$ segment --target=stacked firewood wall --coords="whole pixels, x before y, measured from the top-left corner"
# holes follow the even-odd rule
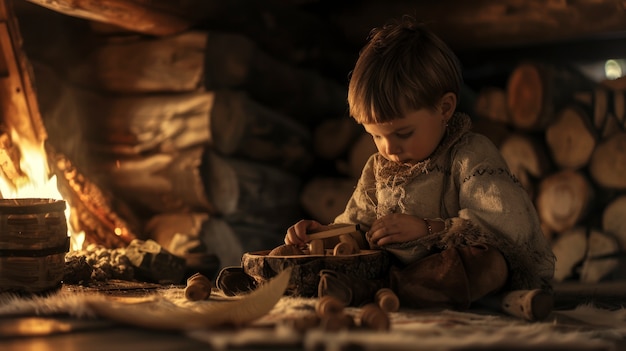
[[[543,62],[522,62],[512,71],[504,90],[486,89],[479,96],[476,107],[477,114],[503,125],[508,132],[495,138],[506,161],[534,200],[545,234],[551,242],[557,259],[555,281],[576,280],[589,283],[625,277],[620,256],[626,247],[626,228],[623,219],[626,214],[626,117],[625,102],[626,82],[625,78],[596,82],[586,77],[577,67]]]
[[[284,63],[268,54],[243,35],[205,30],[189,31],[174,36],[152,37],[79,21],[81,37],[91,44],[86,48],[69,42],[67,47],[42,49],[41,45],[30,49],[42,111],[52,146],[70,157],[85,176],[101,185],[129,207],[143,222],[139,237],[154,239],[171,252],[185,256],[200,252],[217,255],[221,266],[239,265],[243,252],[268,249],[281,244],[287,227],[304,216],[298,200],[303,180],[313,166],[311,121],[328,116],[339,116],[345,112],[345,89],[339,84],[316,73]],[[68,27],[68,35],[76,40],[76,28]]]

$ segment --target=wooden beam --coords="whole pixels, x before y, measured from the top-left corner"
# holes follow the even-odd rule
[[[29,142],[35,146],[41,145],[47,136],[40,113],[30,71],[30,65],[22,49],[22,39],[10,0],[0,0],[0,56],[3,56],[0,60],[0,109],[4,123],[18,134],[22,140]]]
[[[603,37],[616,35],[626,31],[626,6],[623,0],[572,1],[514,0],[491,0],[459,1],[455,0],[431,1],[398,0],[386,2],[371,0],[356,6],[333,12],[333,21],[343,29],[350,41],[363,43],[370,30],[404,14],[410,14],[422,21],[429,23],[430,27],[455,49],[510,47],[594,37]]]
[[[272,2],[258,1],[251,4],[245,1],[188,0],[183,1],[112,0],[26,0],[63,14],[117,26],[135,32],[159,36],[179,33],[202,21],[210,21],[212,26],[224,26],[235,25],[241,31],[254,37],[270,31],[272,36],[281,35],[286,37],[273,45],[286,45],[283,39],[294,40],[290,35],[294,33],[307,40],[324,42],[337,39],[328,35],[328,28],[338,28],[357,49],[363,44],[370,30],[404,14],[410,14],[427,23],[455,50],[507,48],[575,40],[604,39],[626,36],[626,6],[623,0],[552,1],[536,0],[486,0],[464,1],[455,0],[429,1],[401,0],[382,1],[370,0],[359,2],[358,6],[349,6],[334,2],[323,9],[325,24],[319,17],[316,31],[293,30],[298,24],[285,22],[285,18],[291,18],[310,27],[313,22],[306,21],[305,10],[297,12],[297,5],[271,6]],[[269,16],[279,25],[268,26],[263,16]],[[274,28],[283,28],[280,32]]]
[[[42,6],[57,12],[71,16],[109,24],[123,28],[131,31],[151,35],[162,36],[180,33],[187,29],[192,25],[191,21],[177,15],[152,7],[144,2],[139,2],[128,0],[26,0],[32,3]]]

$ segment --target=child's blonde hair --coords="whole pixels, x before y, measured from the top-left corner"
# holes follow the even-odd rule
[[[351,75],[348,92],[349,113],[359,123],[384,123],[403,116],[408,110],[433,109],[444,94],[451,92],[457,95],[457,102],[463,79],[459,60],[453,52],[441,39],[412,17],[404,16],[399,20],[371,31],[368,42],[362,50]]]

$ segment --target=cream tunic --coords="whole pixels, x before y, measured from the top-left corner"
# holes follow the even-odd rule
[[[378,153],[371,156],[365,165],[356,188],[343,213],[336,217],[333,223],[359,224],[363,230],[368,230],[374,220],[390,213],[410,214],[419,218],[440,219],[445,221],[445,230],[407,243],[385,245],[382,249],[387,250],[404,263],[412,262],[451,245],[462,246],[474,243],[485,243],[500,249],[509,264],[510,277],[507,286],[510,290],[548,287],[554,272],[554,256],[547,241],[542,233],[536,211],[527,193],[509,170],[499,151],[488,138],[470,131],[471,123],[467,115],[457,113],[450,121],[447,135],[429,158],[413,166],[398,165],[385,159]]]

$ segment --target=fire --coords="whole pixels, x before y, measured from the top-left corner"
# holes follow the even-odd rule
[[[58,189],[56,176],[50,173],[47,157],[43,143],[39,145],[34,145],[20,138],[19,134],[12,131],[11,138],[13,143],[19,146],[20,154],[20,168],[21,174],[17,179],[9,180],[3,172],[0,178],[0,198],[47,198],[59,200],[64,200]],[[65,214],[68,224],[68,236],[70,236],[71,250],[78,250],[82,248],[85,237],[85,231],[75,232],[70,221],[70,216],[71,212],[69,206],[66,206]]]

